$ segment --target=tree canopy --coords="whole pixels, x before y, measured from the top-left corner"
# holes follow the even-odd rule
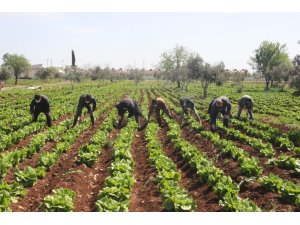
[[[12,70],[15,77],[15,85],[17,85],[17,81],[19,76],[23,73],[29,70],[31,66],[29,62],[23,55],[11,54],[7,53],[3,55],[3,59],[2,57],[4,63],[1,65],[6,66]]]
[[[270,88],[269,87],[270,81],[273,82],[274,78],[270,72],[275,67],[283,63],[287,63],[290,61],[285,44],[282,45],[278,42],[263,41],[258,48],[254,51],[254,55],[249,59],[251,60],[250,65],[252,65],[253,69],[254,69],[261,73],[264,78],[265,78],[266,84],[266,89]]]
[[[161,71],[163,76],[166,78],[177,82],[177,86],[180,87],[183,80],[186,75],[187,72],[186,67],[189,55],[189,54],[186,48],[182,46],[175,46],[171,51],[167,52],[163,52],[160,57],[159,68]]]

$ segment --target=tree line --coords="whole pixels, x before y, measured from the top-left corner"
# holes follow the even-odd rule
[[[205,62],[198,52],[190,52],[183,46],[176,46],[172,49],[164,52],[160,55],[160,60],[155,70],[157,71],[154,75],[156,79],[163,79],[171,82],[175,82],[178,88],[188,89],[188,86],[191,82],[198,81],[203,89],[203,97],[206,98],[208,89],[211,84],[221,85],[230,80],[239,85],[239,90],[242,91],[244,81],[246,77],[252,75],[246,70],[229,70],[225,68],[223,61],[216,64]],[[291,59],[288,55],[286,45],[278,42],[263,41],[258,48],[254,50],[249,63],[255,71],[255,75],[264,78],[265,82],[265,90],[276,85],[283,90],[287,87],[295,87],[300,94],[300,54]],[[137,83],[144,79],[145,69],[132,68],[125,71],[120,70],[115,70],[109,67],[102,68],[99,66],[87,69],[80,68],[75,65],[75,55],[72,49],[72,65],[65,68],[63,75],[54,67],[44,68],[37,73],[36,77],[43,80],[50,79],[61,78],[68,79],[74,82],[79,82],[84,79],[88,79],[104,81],[109,80],[111,81],[128,79],[133,80]],[[14,76],[16,85],[20,75],[26,73],[30,68],[30,63],[24,56],[15,54],[7,53],[3,55],[3,63],[0,69],[0,80],[7,80],[10,76]]]
[[[203,97],[206,98],[209,85],[213,83],[217,85],[223,85],[225,82],[230,80],[239,85],[238,91],[242,91],[244,81],[246,77],[252,75],[246,69],[238,70],[231,70],[225,69],[225,64],[222,62],[212,65],[204,61],[199,53],[189,52],[184,46],[175,46],[173,49],[162,53],[160,57],[160,61],[158,67],[161,72],[157,78],[158,79],[165,79],[176,83],[178,88],[188,88],[188,84],[193,81],[199,81],[203,90]],[[253,54],[250,58],[250,64],[254,70],[256,75],[265,79],[265,89],[269,89],[272,86],[277,86],[284,90],[287,86],[294,87],[298,90],[297,93],[300,93],[300,55],[296,55],[293,59],[290,59],[285,44],[282,45],[278,42],[263,41],[258,48],[254,50]]]

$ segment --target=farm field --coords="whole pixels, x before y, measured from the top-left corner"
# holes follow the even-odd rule
[[[236,88],[228,83],[220,87],[212,85],[206,99],[201,99],[202,91],[198,83],[190,84],[188,91],[174,88],[174,85],[161,81],[145,81],[137,85],[129,81],[121,81],[102,86],[95,82],[85,82],[75,85],[73,90],[69,84],[45,86],[42,91],[21,89],[3,90],[0,94],[0,212],[12,211],[17,212],[72,211],[78,212],[105,211],[153,212],[182,211],[211,212],[234,211],[238,212],[251,211],[259,211],[292,212],[300,210],[300,97],[293,96],[291,92],[280,92],[275,87],[267,92],[263,92],[263,84],[247,83],[242,93],[237,93]],[[134,119],[130,119],[124,128],[116,129],[113,125],[117,117],[116,105],[124,96],[131,96],[138,101],[145,117],[147,117],[149,101],[154,97],[164,97],[175,119],[163,118],[165,126],[159,128],[154,115],[146,128],[139,131]],[[227,96],[233,104],[233,116],[228,129],[219,122],[217,131],[213,133],[209,130],[209,116],[207,112],[209,102],[217,96]],[[96,125],[92,126],[87,113],[82,121],[73,128],[66,129],[72,124],[79,96],[85,93],[93,94],[97,102],[97,108],[94,113]],[[34,93],[41,93],[49,97],[53,127],[47,128],[45,116],[41,114],[37,123],[31,123],[29,105]],[[179,126],[180,112],[179,97],[191,97],[195,102],[202,121],[201,126],[192,115],[183,126]],[[255,121],[250,123],[244,112],[241,121],[235,118],[238,110],[237,101],[244,94],[252,95],[255,103],[254,113]]]

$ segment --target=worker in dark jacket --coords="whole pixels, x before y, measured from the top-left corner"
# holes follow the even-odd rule
[[[192,112],[193,110],[195,114],[197,118],[197,119],[201,125],[201,120],[195,107],[195,103],[189,98],[180,98],[180,104],[182,108],[181,116],[180,117],[180,123],[183,124],[184,116],[184,114],[189,115],[188,112],[188,108],[192,110]]]
[[[138,104],[137,101],[131,98],[128,97],[124,99],[117,104],[116,107],[118,111],[118,127],[122,127],[122,125],[125,113],[128,111],[128,118],[131,118],[133,115],[135,118],[135,120],[139,127],[140,127],[140,117],[144,117]]]
[[[240,116],[242,111],[244,107],[247,109],[250,116],[250,120],[253,120],[254,119],[253,114],[253,100],[249,95],[246,95],[242,96],[240,100],[238,102],[239,108],[237,118],[240,119]]]
[[[155,111],[156,116],[159,126],[162,127],[160,111],[162,110],[169,118],[173,119],[173,116],[171,114],[169,109],[168,109],[166,101],[163,98],[159,97],[158,98],[152,99],[152,101],[150,103],[148,116],[147,123],[149,123],[151,115],[152,115],[153,111]]]
[[[215,131],[216,127],[216,120],[219,113],[222,113],[223,117],[223,125],[227,127],[228,127],[229,121],[229,117],[231,117],[231,104],[228,98],[224,96],[222,96],[215,99],[210,103],[209,107],[208,112],[210,115],[210,122],[211,126],[210,127],[211,131]]]
[[[85,94],[81,96],[80,96],[77,108],[77,110],[76,114],[74,118],[73,126],[73,128],[76,124],[79,116],[80,118],[82,113],[83,108],[87,108],[89,114],[91,119],[92,125],[94,125],[94,118],[93,113],[96,109],[96,101],[94,97],[89,94]]]
[[[33,100],[31,101],[30,108],[30,113],[32,114],[32,118],[33,122],[36,122],[40,113],[44,113],[46,116],[47,121],[47,125],[51,128],[52,124],[50,113],[50,104],[48,99],[46,96],[38,94],[35,94]]]

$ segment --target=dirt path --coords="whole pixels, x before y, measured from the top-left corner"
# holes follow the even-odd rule
[[[145,130],[144,128],[143,130],[135,132],[133,137],[134,139],[131,146],[131,151],[134,162],[134,176],[136,181],[132,189],[131,194],[130,200],[129,211],[134,212],[157,212],[162,211],[162,202],[155,178],[157,175],[155,168],[151,164],[149,160],[149,154],[147,148],[147,143],[144,136]],[[140,106],[144,100],[144,94],[142,90],[138,101]],[[141,124],[146,123],[145,119],[141,119]]]
[[[129,211],[134,212],[157,212],[162,211],[162,202],[155,178],[157,175],[155,168],[151,164],[149,160],[149,155],[147,149],[147,144],[144,138],[144,131],[137,131],[134,135],[134,139],[132,145],[132,155],[135,163],[134,170],[134,176],[136,181],[133,187],[131,195],[130,202]]]
[[[110,167],[112,160],[112,146],[109,146],[102,149],[98,160],[92,168],[88,167],[83,164],[76,165],[71,169],[69,169],[70,172],[65,174],[63,180],[61,180],[56,184],[55,188],[68,188],[76,192],[76,197],[74,205],[74,212],[91,212],[95,210],[95,203],[98,198],[99,192],[104,186],[104,182],[105,178],[109,175],[108,168]],[[113,142],[117,136],[120,130],[114,129],[109,135],[109,141]]]

